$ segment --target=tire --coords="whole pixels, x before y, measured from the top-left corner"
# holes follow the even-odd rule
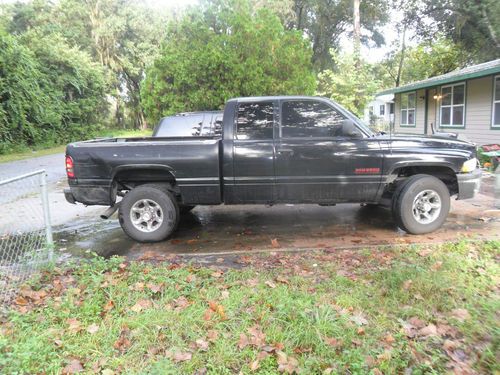
[[[124,232],[133,239],[139,242],[158,242],[166,239],[174,232],[177,227],[179,219],[179,208],[174,196],[165,186],[153,184],[148,184],[136,187],[126,194],[121,202],[118,215],[120,224]]]
[[[435,177],[423,174],[410,177],[397,188],[393,196],[392,212],[396,223],[400,228],[411,234],[423,234],[432,232],[440,228],[446,219],[450,208],[450,194],[446,185],[440,180]]]
[[[180,212],[181,216],[183,214],[189,213],[193,208],[194,210],[195,206],[182,205],[180,206],[179,207]]]

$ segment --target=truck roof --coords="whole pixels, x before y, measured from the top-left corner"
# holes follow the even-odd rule
[[[250,101],[248,102],[255,101],[268,101],[272,100],[289,99],[287,100],[294,99],[294,100],[301,99],[307,99],[312,100],[310,99],[318,100],[316,99],[325,100],[331,100],[325,97],[315,96],[302,96],[298,95],[294,96],[289,96],[283,95],[281,96],[263,96],[245,97],[241,97],[233,98],[227,101],[234,101],[243,102]]]

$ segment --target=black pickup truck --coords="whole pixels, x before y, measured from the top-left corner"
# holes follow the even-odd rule
[[[397,225],[411,234],[427,233],[439,229],[448,215],[451,195],[461,199],[472,198],[479,188],[481,171],[477,167],[476,148],[473,144],[449,137],[375,134],[352,114],[337,104],[325,98],[280,96],[231,99],[226,103],[222,121],[222,134],[218,136],[135,138],[114,138],[71,143],[66,149],[66,167],[70,188],[64,192],[69,203],[81,202],[86,205],[102,205],[111,206],[103,216],[108,217],[118,208],[120,223],[124,231],[135,240],[144,242],[163,241],[176,229],[180,214],[197,205],[306,203],[328,205],[350,202],[387,205],[391,208]]]

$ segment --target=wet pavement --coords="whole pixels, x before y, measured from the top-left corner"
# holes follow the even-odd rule
[[[424,235],[409,235],[395,226],[390,211],[383,208],[347,204],[330,207],[323,207],[315,205],[279,205],[270,207],[261,205],[231,206],[200,206],[182,217],[178,229],[172,238],[161,243],[145,244],[134,242],[123,233],[115,216],[110,220],[104,221],[95,216],[91,217],[84,215],[67,224],[56,227],[55,239],[63,258],[77,255],[84,256],[90,252],[95,252],[103,256],[121,255],[131,259],[159,258],[174,255],[211,258],[221,255],[250,253],[260,251],[306,251],[312,249],[360,248],[396,244],[417,244],[438,243],[462,239],[500,239],[500,210],[495,208],[493,189],[494,178],[486,176],[483,182],[481,191],[474,200],[452,201],[452,209],[444,226],[436,232]]]

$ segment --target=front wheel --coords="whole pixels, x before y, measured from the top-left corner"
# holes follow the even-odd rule
[[[156,242],[164,240],[173,233],[177,226],[179,219],[179,208],[173,195],[167,189],[160,185],[143,185],[133,189],[127,193],[121,202],[118,216],[121,226],[125,233],[133,239],[140,242]]]
[[[450,195],[447,186],[440,180],[433,176],[421,174],[413,176],[403,183],[402,187],[395,192],[393,199],[393,215],[397,225],[408,233],[415,234],[423,234],[433,232],[442,226],[449,212],[450,206]]]

